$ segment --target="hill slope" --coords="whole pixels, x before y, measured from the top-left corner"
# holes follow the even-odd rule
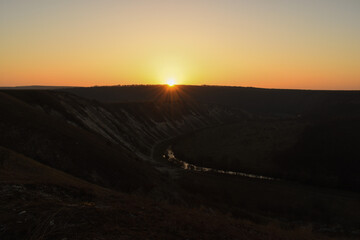
[[[52,91],[0,91],[0,111],[3,115],[0,124],[0,145],[4,146],[57,169],[67,172],[76,176],[101,185],[125,191],[150,191],[165,181],[160,173],[144,160],[148,160],[152,148],[157,142],[191,130],[219,123],[231,119],[245,117],[242,112],[232,112],[225,109],[183,101],[169,101],[134,103],[123,103],[109,104],[86,100],[71,94]]]
[[[267,226],[257,225],[246,221],[238,220],[209,209],[204,208],[198,210],[175,206],[132,195],[123,194],[94,185],[39,163],[22,155],[0,146],[0,237],[5,240],[16,239],[62,239],[66,238],[87,239],[222,239],[276,239],[327,239],[320,236],[314,235],[309,228],[305,228],[290,230],[283,230],[275,225]]]

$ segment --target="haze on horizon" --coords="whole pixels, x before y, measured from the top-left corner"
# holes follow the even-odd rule
[[[354,0],[221,0],[186,0],[182,1],[146,0],[121,1],[109,0],[100,1],[70,0],[56,1],[34,0],[0,0],[0,86],[39,85],[81,86],[131,84],[163,84],[169,79],[176,79],[178,84],[195,84],[244,86],[276,88],[325,89],[343,89],[360,90],[360,1]]]

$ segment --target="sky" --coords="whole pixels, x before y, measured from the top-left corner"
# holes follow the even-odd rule
[[[115,0],[0,0],[0,86],[48,85],[69,86],[117,85],[138,84],[163,84],[169,79],[175,79],[177,84],[246,86],[270,88],[360,90],[360,0],[354,0],[165,0],[133,0],[129,1]]]

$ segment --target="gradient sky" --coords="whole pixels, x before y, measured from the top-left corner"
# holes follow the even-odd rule
[[[37,85],[66,85],[79,86],[133,84],[152,84],[165,83],[167,78],[175,78],[178,84],[234,85],[274,88],[328,89],[360,89],[360,0],[178,0],[133,0],[129,1],[113,0],[52,0],[0,0],[0,86]]]

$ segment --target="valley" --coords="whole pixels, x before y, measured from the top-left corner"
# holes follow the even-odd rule
[[[65,231],[79,231],[80,240],[97,234],[86,227],[93,226],[101,232],[111,228],[109,238],[119,236],[119,230],[139,240],[146,234],[140,229],[152,229],[153,237],[195,238],[217,239],[219,235],[234,239],[240,234],[245,239],[303,239],[356,238],[359,233],[360,200],[358,171],[359,167],[357,144],[360,96],[358,92],[293,91],[216,87],[177,86],[171,89],[164,86],[126,86],[118,87],[71,88],[50,90],[0,90],[0,110],[2,114],[0,125],[1,166],[0,177],[3,194],[2,201],[1,235],[6,239],[12,239],[12,232],[19,231],[19,238],[35,230],[41,235],[57,238],[67,236]],[[35,216],[44,221],[53,214],[61,223],[61,230],[35,222]],[[27,218],[28,229],[18,219],[23,211],[33,214]],[[75,211],[73,223],[65,224],[70,211]],[[207,234],[210,228],[218,229],[218,233]],[[16,207],[9,202],[19,196]],[[90,216],[86,223],[81,220],[85,216]],[[197,217],[187,219],[186,214]],[[173,231],[182,233],[174,237]],[[75,225],[79,220],[84,225]],[[132,224],[143,224],[142,228]],[[338,101],[328,101],[329,97]],[[23,210],[13,212],[14,208]],[[210,225],[202,224],[206,220]],[[38,205],[39,200],[44,206]]]

